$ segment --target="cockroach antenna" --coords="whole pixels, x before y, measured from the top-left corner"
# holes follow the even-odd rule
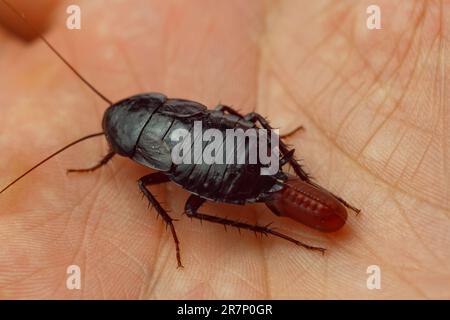
[[[77,144],[85,140],[95,137],[99,136],[104,135],[104,132],[98,132],[100,133],[91,134],[84,137],[78,139],[72,142],[55,152],[38,163],[10,183],[0,191],[0,194],[7,190],[10,187],[20,180],[28,174],[46,162],[55,156],[64,151],[72,146]]]
[[[22,20],[33,32],[37,34],[40,39],[57,55],[64,63],[67,66],[95,93],[106,102],[110,105],[113,103],[101,93],[79,73],[50,43],[45,37],[38,33],[30,22],[26,18],[24,14],[19,11],[8,2],[5,0],[0,0],[2,2]],[[99,136],[104,135],[104,132],[100,132],[98,133],[90,134],[74,141],[65,146],[49,156],[37,164],[10,183],[0,191],[0,195],[2,193],[35,169],[43,164],[55,156],[74,145],[91,138]]]
[[[106,102],[110,105],[112,105],[112,101],[107,98],[100,92],[86,79],[61,55],[59,51],[51,45],[49,41],[42,35],[36,31],[33,25],[28,21],[23,13],[19,11],[8,2],[5,0],[0,0],[24,22],[30,29],[32,31],[56,54],[67,67],[71,69],[74,74],[79,77],[81,81],[82,81],[95,93]]]

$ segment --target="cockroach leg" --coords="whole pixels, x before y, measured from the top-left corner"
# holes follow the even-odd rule
[[[233,115],[237,116],[243,119],[254,123],[259,122],[262,127],[268,130],[272,130],[273,129],[265,118],[261,115],[255,112],[252,112],[244,116],[232,108],[225,105],[220,104],[214,108],[216,110],[226,112]],[[296,174],[303,180],[309,182],[311,179],[309,175],[304,171],[299,163],[291,156],[288,161],[293,168]],[[279,145],[281,153],[285,156],[290,152],[286,144],[281,140]],[[297,131],[304,128],[301,126],[284,135],[280,136],[280,138],[292,135]]]
[[[115,152],[114,151],[110,151],[107,155],[102,158],[95,166],[89,168],[79,169],[69,169],[68,168],[67,173],[71,173],[75,172],[80,173],[88,172],[92,172],[107,164],[113,157],[115,154]]]
[[[295,152],[295,149],[292,149],[286,153],[280,161],[280,166],[284,166],[287,163],[292,159]]]
[[[322,252],[326,252],[324,248],[311,246],[301,242],[282,233],[276,231],[266,226],[253,225],[241,222],[223,218],[206,214],[199,213],[198,210],[204,203],[206,200],[196,195],[191,195],[188,199],[185,205],[185,212],[187,216],[196,219],[208,221],[214,223],[221,224],[225,226],[229,226],[234,227],[240,229],[246,229],[262,235],[272,235],[281,238],[310,250],[314,250]]]
[[[273,129],[268,122],[263,116],[256,112],[252,112],[244,116],[232,108],[225,105],[220,104],[214,108],[215,110],[227,112],[228,113],[239,117],[243,119],[254,123],[259,122],[264,129],[271,130]],[[288,161],[291,166],[298,177],[305,181],[310,182],[312,178],[304,171],[302,167],[295,158],[291,156]],[[290,151],[286,144],[280,139],[279,148],[285,158]],[[304,128],[301,126],[284,135],[281,135],[280,138],[284,138],[293,134],[297,131]]]
[[[244,116],[237,111],[232,108],[232,107],[225,105],[220,104],[215,107],[215,110],[220,111],[226,112],[233,115],[237,116],[243,119],[247,118]],[[301,130],[305,130],[303,126],[299,126],[288,132],[280,136],[281,139],[287,138],[291,136],[297,132]],[[251,121],[254,122],[256,121]]]
[[[255,112],[252,112],[244,116],[244,119],[248,121],[255,122],[253,123],[259,122],[264,129],[271,130],[273,129],[265,118],[261,115]],[[289,159],[289,163],[292,167],[297,176],[303,180],[309,182],[311,181],[311,177],[304,171],[302,167],[293,156]],[[289,153],[289,149],[285,143],[280,139],[279,146],[281,154],[284,156]]]
[[[181,262],[181,256],[180,251],[179,242],[173,222],[174,219],[170,217],[166,210],[164,209],[148,189],[146,186],[158,184],[170,181],[168,177],[164,173],[160,172],[156,172],[145,176],[139,179],[138,182],[139,188],[149,201],[155,208],[158,213],[163,219],[170,228],[175,243],[176,249],[176,256],[179,269],[184,267]]]
[[[225,105],[219,104],[213,109],[215,110],[229,113],[243,119],[245,117],[237,111],[232,108],[232,107]]]
[[[297,176],[304,181],[322,189],[322,187],[312,181],[311,177],[306,173],[296,159],[292,156],[290,157],[288,162],[292,167]],[[255,112],[252,112],[243,117],[244,119],[252,122],[259,122],[262,127],[270,131],[272,128],[266,119],[261,115]],[[361,210],[351,205],[340,197],[339,197],[332,193],[328,191],[328,192],[346,207],[354,211],[358,214]],[[290,152],[286,144],[280,139],[279,146],[280,150],[284,157]]]

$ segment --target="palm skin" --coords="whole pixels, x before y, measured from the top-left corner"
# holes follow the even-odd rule
[[[396,1],[378,1],[382,11],[382,30],[366,29],[366,9],[370,2],[336,1],[229,2],[197,1],[182,2],[137,1],[109,4],[105,1],[82,1],[82,30],[70,31],[65,28],[65,5],[60,5],[47,37],[84,76],[112,101],[144,91],[160,91],[171,97],[193,99],[211,107],[220,102],[231,105],[244,113],[255,110],[270,119],[272,124],[285,132],[303,124],[306,130],[287,139],[316,181],[363,210],[359,217],[350,213],[347,225],[335,234],[323,234],[286,219],[277,218],[262,205],[240,206],[208,204],[200,211],[260,224],[273,221],[277,229],[309,244],[328,248],[324,256],[273,238],[261,238],[254,235],[188,219],[182,212],[188,193],[170,183],[151,188],[175,219],[185,269],[177,269],[172,237],[138,191],[136,180],[152,171],[119,156],[96,173],[65,175],[68,168],[89,167],[108,151],[104,138],[93,139],[73,148],[47,163],[0,196],[0,298],[170,298],[450,298],[450,236],[450,122],[448,84],[450,70],[448,53],[450,28],[443,15],[450,10],[450,2]],[[105,103],[85,87],[40,41],[26,46],[2,31],[0,58],[0,112],[1,187],[57,148],[83,135],[99,131]],[[82,274],[81,290],[66,289],[67,266],[79,264]],[[381,290],[368,290],[366,268],[377,264],[381,270]]]

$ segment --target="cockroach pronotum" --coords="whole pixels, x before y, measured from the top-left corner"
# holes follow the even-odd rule
[[[87,135],[67,145],[41,161],[2,189],[2,193],[36,168],[73,145],[91,138],[104,135],[109,145],[110,151],[99,163],[92,167],[84,169],[68,170],[68,172],[92,172],[107,164],[115,155],[123,156],[158,172],[146,175],[138,180],[138,187],[170,228],[175,244],[178,267],[182,267],[179,242],[172,218],[151,193],[147,186],[173,181],[191,193],[185,205],[185,212],[189,217],[224,225],[253,231],[260,234],[276,236],[308,249],[324,252],[325,249],[308,245],[266,226],[254,225],[197,212],[205,201],[211,201],[243,205],[247,203],[265,203],[272,212],[279,216],[285,216],[322,232],[333,232],[338,230],[345,224],[347,217],[347,208],[360,211],[339,197],[321,187],[312,180],[293,156],[294,150],[290,150],[281,137],[278,148],[282,156],[276,173],[271,175],[262,175],[260,169],[265,166],[260,162],[239,164],[229,163],[174,163],[171,156],[175,143],[170,137],[175,130],[182,129],[192,135],[195,121],[202,122],[202,133],[209,129],[216,129],[224,133],[229,129],[240,129],[244,132],[251,130],[272,130],[267,120],[259,114],[254,112],[242,115],[229,106],[221,105],[210,111],[204,105],[190,100],[168,98],[161,93],[146,93],[133,96],[114,103],[109,100],[75,70],[69,63],[47,40],[44,36],[39,35],[43,42],[95,93],[109,105],[103,116],[103,132]],[[33,30],[33,27],[21,13],[4,0],[2,1]],[[295,177],[282,170],[287,163],[294,169]],[[250,145],[246,144],[242,152],[248,155]],[[208,146],[203,142],[201,146],[202,150]],[[236,145],[231,151],[238,152]],[[266,142],[271,143],[267,137]]]

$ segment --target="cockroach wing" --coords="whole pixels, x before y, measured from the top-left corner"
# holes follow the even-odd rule
[[[145,166],[158,170],[163,171],[167,171],[171,168],[172,164],[171,154],[170,150],[168,146],[164,141],[154,138],[150,136],[142,136],[139,144],[136,148],[135,152],[132,158],[135,161]]]
[[[195,115],[203,114],[207,110],[206,106],[203,105],[194,101],[187,100],[181,99],[168,99],[164,104],[159,110],[160,113],[166,115],[177,118],[186,118],[191,117]]]

